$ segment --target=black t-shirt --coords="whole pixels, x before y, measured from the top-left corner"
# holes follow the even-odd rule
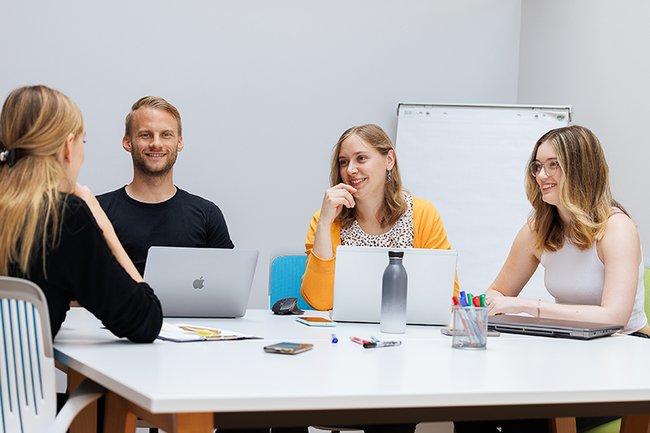
[[[78,197],[71,195],[62,195],[62,224],[59,240],[53,245],[49,246],[45,258],[45,272],[44,274],[42,250],[37,242],[28,276],[20,274],[16,265],[10,266],[9,275],[17,277],[26,278],[37,284],[43,291],[47,300],[53,338],[57,334],[69,308],[70,301],[75,300],[100,319],[106,328],[119,337],[125,337],[135,342],[151,342],[156,338],[162,325],[162,310],[159,300],[147,283],[136,283],[117,261],[105,240],[103,234],[86,203]]]
[[[128,196],[124,187],[117,190],[97,196],[99,202],[114,226],[117,236],[140,273],[143,275],[149,246],[160,246],[227,248],[235,248],[229,235],[225,219],[220,209],[212,202],[178,188],[174,196],[165,202],[150,204],[137,201]]]

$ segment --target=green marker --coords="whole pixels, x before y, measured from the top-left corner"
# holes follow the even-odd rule
[[[479,298],[480,298],[480,305],[481,307],[485,307],[486,305],[485,306],[485,301],[486,297],[485,294],[481,294]]]

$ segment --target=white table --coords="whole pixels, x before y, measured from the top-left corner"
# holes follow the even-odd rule
[[[557,417],[594,414],[607,415],[650,413],[650,340],[626,336],[615,336],[592,341],[580,341],[511,335],[489,338],[487,351],[470,351],[451,349],[451,338],[441,335],[438,328],[409,326],[405,335],[379,334],[379,326],[371,324],[339,324],[333,328],[308,327],[295,322],[295,317],[273,315],[267,310],[250,310],[243,319],[167,319],[171,322],[197,323],[263,336],[263,340],[181,343],[158,341],[148,345],[140,345],[116,338],[85,310],[73,308],[55,340],[55,358],[60,364],[106,387],[110,391],[106,410],[115,424],[108,432],[131,430],[136,414],[170,431],[211,431],[212,423],[222,427],[262,427],[272,425],[336,425],[501,418]],[[314,350],[293,356],[264,353],[263,346],[280,341],[308,342],[314,344]],[[401,339],[401,347],[366,349],[348,340],[352,335],[367,338],[374,335],[382,339]],[[331,332],[336,333],[340,343],[330,343]]]

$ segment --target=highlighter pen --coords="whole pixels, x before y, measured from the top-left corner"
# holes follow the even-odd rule
[[[183,325],[178,328],[186,331],[194,333],[199,336],[206,337],[215,337],[221,335],[221,331],[217,329],[213,329],[191,326],[187,325]]]

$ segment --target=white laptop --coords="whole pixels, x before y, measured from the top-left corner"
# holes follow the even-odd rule
[[[151,286],[161,302],[164,317],[188,317],[229,318],[242,317],[246,311],[258,257],[258,250],[203,248],[166,247],[152,246],[148,251],[144,279]]]
[[[407,324],[448,325],[450,321],[452,300],[456,270],[457,252],[452,250],[415,249],[339,246],[336,253],[335,275],[334,282],[333,320],[344,322],[360,322],[379,323],[380,317],[383,273],[389,262],[388,251],[404,251],[403,263],[408,277],[407,300]]]

